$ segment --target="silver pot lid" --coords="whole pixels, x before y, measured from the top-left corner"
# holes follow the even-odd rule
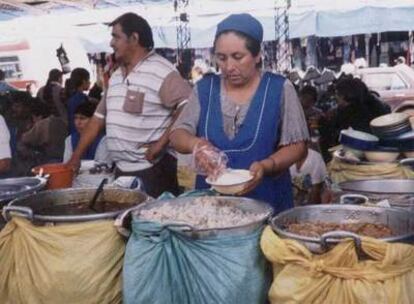
[[[414,180],[406,179],[375,179],[371,180],[362,180],[348,181],[337,184],[341,190],[346,191],[357,192],[362,193],[385,194],[414,194]]]

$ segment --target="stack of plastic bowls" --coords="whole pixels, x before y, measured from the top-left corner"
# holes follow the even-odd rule
[[[392,139],[399,136],[412,130],[410,122],[409,117],[406,113],[393,113],[381,116],[374,119],[370,122],[370,126],[373,133],[377,136],[382,139]]]

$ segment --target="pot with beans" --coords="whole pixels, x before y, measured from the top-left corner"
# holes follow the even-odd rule
[[[345,238],[352,238],[358,246],[361,243],[360,237],[371,237],[390,242],[397,242],[414,243],[414,213],[398,208],[390,208],[370,207],[350,205],[309,205],[311,206],[298,207],[283,212],[274,217],[271,221],[271,225],[274,231],[280,236],[284,238],[290,238],[301,242],[311,251],[317,253],[322,253]]]

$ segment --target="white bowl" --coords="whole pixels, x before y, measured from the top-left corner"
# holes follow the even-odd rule
[[[379,151],[365,151],[365,156],[368,161],[375,162],[391,162],[395,161],[398,157],[399,156],[399,152]]]
[[[209,178],[206,179],[206,182],[211,185],[213,189],[220,193],[224,194],[228,194],[230,195],[238,193],[243,190],[245,186],[253,177],[249,170],[235,169],[228,169],[214,181]]]
[[[403,123],[409,119],[409,116],[405,113],[391,113],[389,114],[383,115],[376,118],[371,121],[370,124],[373,127],[386,127],[391,126],[398,125]]]

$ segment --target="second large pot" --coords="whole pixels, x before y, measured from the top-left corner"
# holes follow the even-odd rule
[[[394,236],[381,239],[388,242],[399,242],[414,243],[414,214],[404,210],[396,208],[389,208],[371,207],[348,205],[311,205],[307,206],[294,208],[283,212],[274,217],[271,221],[271,225],[274,231],[280,236],[284,238],[290,238],[301,242],[311,251],[317,253],[321,253],[327,250],[332,245],[336,245],[342,238],[353,238],[358,246],[360,243],[360,236],[354,233],[333,231],[325,234],[320,237],[310,237],[301,235],[287,231],[287,223],[315,222],[340,223],[366,223],[383,224],[387,226],[394,232]]]
[[[344,194],[362,194],[367,197],[371,202],[376,203],[379,201],[387,199],[392,207],[396,207],[403,208],[409,211],[414,211],[414,180],[404,179],[375,179],[371,180],[360,180],[341,182],[338,186]]]

